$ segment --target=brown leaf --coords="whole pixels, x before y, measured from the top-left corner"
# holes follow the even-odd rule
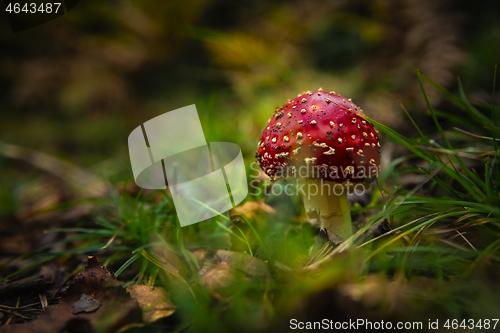
[[[230,251],[224,250],[218,250],[215,255],[215,260],[226,263],[232,267],[239,270],[244,272],[251,276],[256,277],[269,277],[270,275],[267,267],[265,263],[261,260],[248,254]]]
[[[136,298],[143,313],[144,321],[149,324],[171,315],[175,312],[175,306],[170,300],[164,288],[144,285],[131,285],[126,289],[130,294],[131,297]]]
[[[207,269],[201,277],[202,280],[208,290],[215,291],[226,288],[232,283],[234,275],[234,269],[228,264],[224,262],[221,262],[216,265]]]
[[[225,294],[224,291],[235,280],[249,281],[253,278],[266,278],[270,276],[268,269],[265,263],[259,259],[244,253],[222,250],[218,250],[211,260],[206,260],[199,272],[202,281],[208,290],[212,291],[214,295],[218,298]]]
[[[116,278],[107,271],[94,256],[89,256],[87,266],[85,270],[77,275],[67,289],[66,292],[61,299],[61,303],[70,303],[72,304],[79,300],[82,294],[88,295],[101,302],[105,302],[109,300],[125,300],[130,299],[130,297],[124,288],[122,288]]]
[[[98,327],[104,332],[112,332],[131,324],[142,323],[142,313],[136,300],[132,298],[113,276],[103,267],[95,257],[89,256],[87,266],[84,272],[78,274],[61,298],[59,304],[46,307],[39,317],[31,323],[4,326],[0,326],[0,332],[51,332],[66,331],[71,327],[77,326],[86,329],[81,332],[90,332],[92,327]]]
[[[260,214],[266,213],[271,214],[275,214],[276,210],[262,201],[249,201],[241,206],[230,210],[230,216],[233,221],[239,215],[244,215],[248,219],[253,219]]]
[[[71,313],[76,314],[84,312],[92,312],[98,309],[101,305],[101,303],[90,296],[88,295],[82,294],[80,300],[79,300],[73,304],[73,309]]]

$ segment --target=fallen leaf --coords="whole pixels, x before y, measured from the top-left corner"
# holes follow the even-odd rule
[[[249,201],[245,203],[241,206],[230,210],[230,216],[231,220],[238,219],[239,215],[243,215],[249,220],[253,219],[262,213],[275,214],[276,210],[262,201],[259,200],[255,201]]]
[[[231,251],[221,250],[217,250],[210,260],[205,260],[199,272],[202,281],[208,290],[212,291],[217,298],[220,298],[226,288],[229,287],[234,280],[249,281],[253,278],[266,278],[270,276],[267,266],[263,261],[248,254]]]
[[[101,303],[90,296],[85,294],[82,294],[80,300],[79,300],[72,305],[73,309],[71,313],[76,314],[84,312],[92,312],[98,309],[101,305]]]
[[[209,268],[205,271],[201,277],[202,281],[205,285],[208,290],[215,291],[226,288],[232,283],[234,276],[234,269],[228,264],[224,262],[220,262],[214,266]]]
[[[86,269],[76,276],[61,298],[59,304],[52,306],[47,306],[37,319],[29,323],[3,326],[0,327],[0,332],[30,332],[47,333],[68,331],[69,327],[76,327],[85,328],[84,332],[91,332],[93,328],[99,327],[102,331],[113,332],[130,325],[142,323],[142,312],[136,300],[131,298],[125,289],[121,287],[118,281],[99,262],[95,257],[89,256]]]
[[[144,285],[131,285],[126,289],[130,294],[131,297],[136,298],[143,313],[143,318],[146,323],[152,323],[169,316],[175,312],[175,306],[170,300],[164,288]]]
[[[261,260],[248,254],[230,251],[224,250],[218,250],[215,255],[214,259],[220,262],[226,263],[232,267],[239,270],[244,272],[251,276],[258,277],[269,277],[270,275],[267,267],[265,263]]]

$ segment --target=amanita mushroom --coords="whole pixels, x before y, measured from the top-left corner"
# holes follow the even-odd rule
[[[347,187],[359,184],[367,184],[375,179],[378,175],[380,160],[380,145],[376,130],[364,117],[363,111],[349,99],[333,92],[325,92],[321,88],[317,91],[305,92],[276,110],[262,134],[256,155],[261,168],[273,181],[282,178],[298,178],[301,183],[300,187],[307,215],[310,220],[320,221],[320,227],[328,230],[330,238],[338,243],[352,235],[352,229],[349,205],[347,201]]]

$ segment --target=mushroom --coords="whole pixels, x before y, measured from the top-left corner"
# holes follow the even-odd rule
[[[307,215],[311,222],[319,221],[321,229],[326,229],[331,240],[338,243],[352,235],[352,229],[349,205],[347,199],[347,193],[350,188],[364,187],[378,176],[380,160],[380,145],[377,133],[373,125],[365,119],[363,111],[349,99],[333,92],[327,92],[320,89],[313,92],[305,92],[278,108],[263,131],[256,155],[260,167],[273,181],[285,178],[297,178]]]

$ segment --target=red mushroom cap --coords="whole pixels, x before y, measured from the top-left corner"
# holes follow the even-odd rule
[[[380,145],[376,130],[371,123],[364,119],[362,110],[348,99],[333,92],[328,92],[320,90],[304,93],[284,104],[281,108],[277,108],[273,116],[264,130],[259,144],[256,156],[263,171],[273,179],[290,177],[315,178],[338,182],[349,180],[353,182],[369,182],[378,176],[380,160]]]

